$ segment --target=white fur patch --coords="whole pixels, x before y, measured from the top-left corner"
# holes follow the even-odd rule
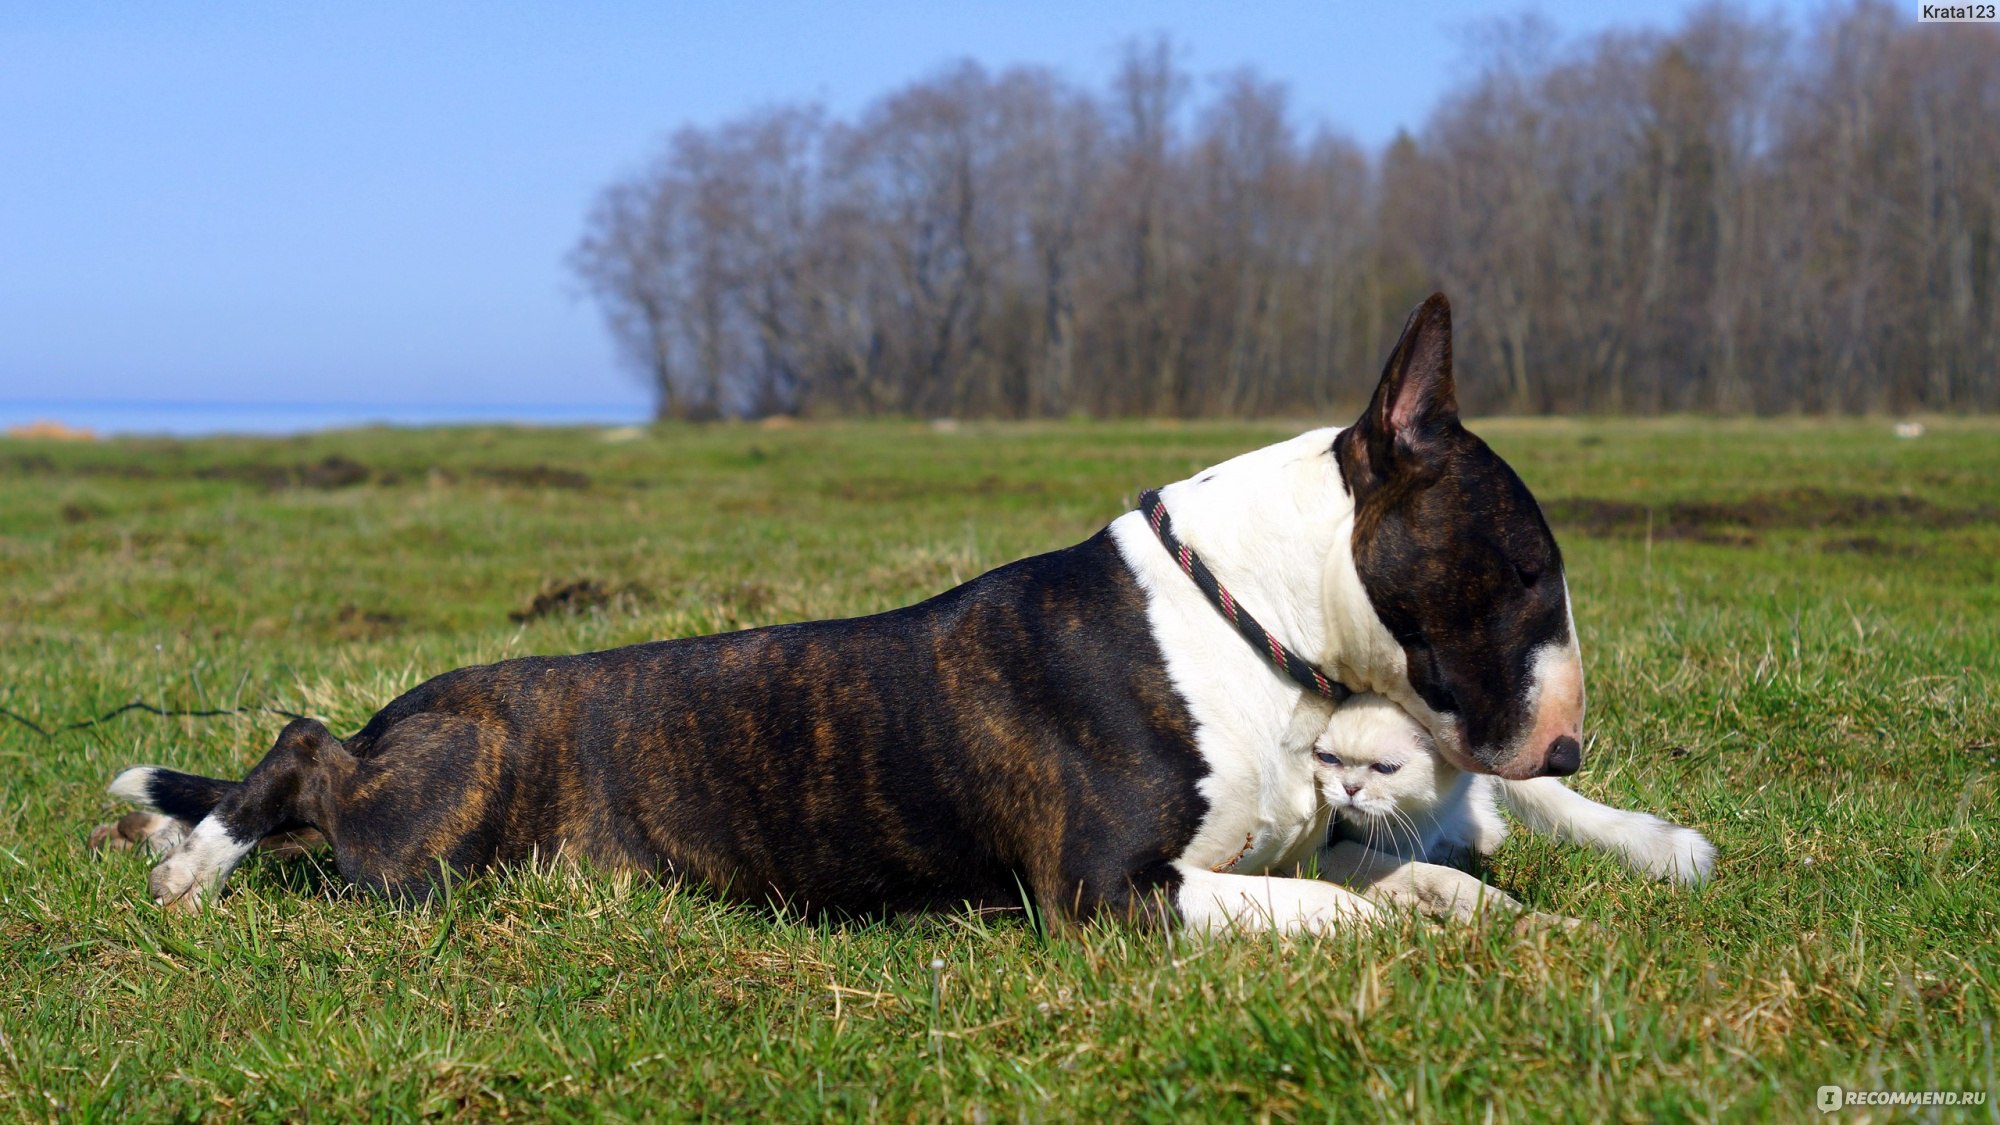
[[[228,876],[257,842],[241,843],[212,815],[201,820],[184,841],[153,869],[149,877],[149,888],[156,902],[163,907],[175,909],[194,909],[218,891]]]
[[[153,776],[162,767],[150,766],[139,766],[126,769],[118,774],[107,787],[107,792],[112,796],[141,808],[158,810],[150,794],[150,782]]]
[[[1580,741],[1585,707],[1584,684],[1580,653],[1572,621],[1567,638],[1539,647],[1531,658],[1531,684],[1530,712],[1534,717],[1533,724],[1513,750],[1512,760],[1539,764],[1546,755],[1547,748],[1557,739],[1566,736]]]
[[[1114,520],[1110,531],[1128,568],[1147,597],[1148,623],[1173,685],[1188,706],[1197,746],[1210,772],[1199,785],[1209,810],[1181,859],[1199,871],[1230,862],[1232,872],[1257,873],[1294,866],[1309,856],[1323,833],[1326,814],[1313,784],[1307,749],[1331,716],[1332,702],[1306,692],[1245,641],[1170,556],[1138,512]],[[1162,489],[1162,498],[1182,540],[1206,560],[1222,584],[1277,638],[1311,660],[1325,659],[1327,617],[1320,603],[1325,554],[1344,550],[1352,506],[1330,452],[1334,431],[1329,428],[1253,451]]]
[[[1182,864],[1182,882],[1176,902],[1188,931],[1205,934],[1236,932],[1327,933],[1373,918],[1378,909],[1360,895],[1320,880],[1219,873]]]

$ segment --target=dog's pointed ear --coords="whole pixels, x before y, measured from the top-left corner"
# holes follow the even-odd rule
[[[1351,456],[1357,469],[1376,481],[1388,476],[1399,461],[1417,460],[1436,439],[1460,425],[1453,372],[1450,304],[1442,293],[1434,293],[1411,313],[1386,365],[1369,405],[1353,427]]]

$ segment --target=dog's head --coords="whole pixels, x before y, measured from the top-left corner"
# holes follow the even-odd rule
[[[1430,297],[1410,316],[1367,409],[1333,444],[1341,475],[1355,502],[1352,562],[1370,605],[1403,657],[1404,682],[1383,688],[1431,731],[1441,752],[1463,768],[1515,779],[1573,774],[1580,765],[1583,679],[1560,553],[1535,499],[1511,468],[1460,423],[1453,382],[1449,304],[1441,294]]]

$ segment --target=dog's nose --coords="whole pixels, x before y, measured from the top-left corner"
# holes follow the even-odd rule
[[[1353,784],[1344,784],[1343,786],[1347,795],[1352,796],[1357,795],[1363,786]]]
[[[1567,734],[1555,739],[1548,748],[1542,772],[1544,776],[1557,777],[1568,776],[1577,772],[1581,765],[1581,747],[1578,739]]]

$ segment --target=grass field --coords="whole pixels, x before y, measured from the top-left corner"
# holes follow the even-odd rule
[[[1817,1086],[1999,1091],[1991,1038],[2000,987],[2000,422],[1937,420],[1921,440],[1896,440],[1886,422],[1494,422],[1480,427],[1548,506],[1565,550],[1589,679],[1591,750],[1578,789],[1700,828],[1722,849],[1716,882],[1694,893],[1637,881],[1608,859],[1516,833],[1488,877],[1535,907],[1592,919],[1594,930],[1524,936],[1419,923],[1321,941],[1196,944],[1114,927],[1049,941],[1016,918],[951,916],[831,926],[718,905],[695,890],[532,870],[473,880],[426,909],[394,910],[346,890],[310,859],[251,858],[214,911],[165,918],[145,899],[143,858],[86,852],[86,831],[121,811],[102,791],[117,768],[142,761],[233,775],[257,759],[284,720],[273,715],[164,719],[136,712],[48,738],[0,717],[0,1118],[33,1120],[626,1119],[767,1115],[787,1119],[1449,1119],[1810,1117]],[[344,735],[400,690],[458,664],[901,606],[1013,558],[1083,539],[1152,485],[1291,432],[1298,426],[1107,424],[933,428],[887,424],[659,429],[620,443],[590,431],[362,431],[288,440],[0,444],[0,706],[47,728],[140,699],[184,709],[271,706],[321,716]],[[1992,1106],[1944,1116],[1993,1121]]]

